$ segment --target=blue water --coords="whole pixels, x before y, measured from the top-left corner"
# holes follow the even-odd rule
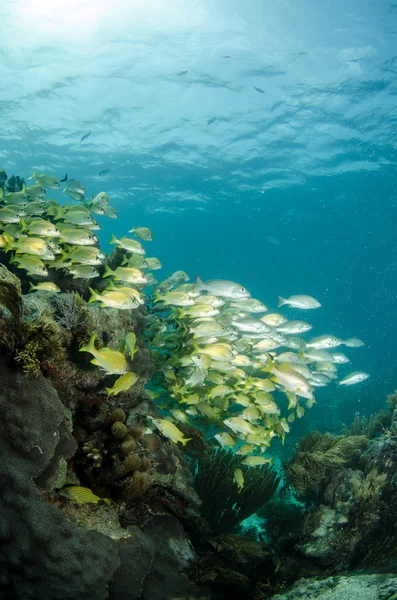
[[[0,164],[10,174],[30,175],[34,168],[62,177],[65,173],[84,182],[89,192],[107,191],[120,217],[117,221],[101,218],[100,239],[106,250],[112,232],[119,236],[138,224],[150,227],[155,236],[150,254],[163,262],[163,279],[179,268],[204,279],[223,278],[238,281],[274,310],[278,295],[309,294],[319,299],[323,307],[304,316],[314,325],[313,334],[329,333],[343,338],[357,336],[366,342],[365,348],[347,349],[354,370],[368,371],[372,377],[361,385],[341,390],[335,384],[317,392],[318,405],[296,427],[296,432],[316,425],[338,430],[343,422],[350,423],[356,410],[366,414],[379,410],[397,386],[396,352],[397,320],[397,169],[396,95],[397,91],[397,3],[363,0],[273,2],[204,0],[130,2],[118,0],[112,3],[69,0],[39,3],[19,0],[1,8],[0,72],[2,137]],[[102,168],[110,168],[109,176],[97,175]],[[80,137],[90,130],[90,136],[79,146]],[[303,315],[283,309],[295,319]]]

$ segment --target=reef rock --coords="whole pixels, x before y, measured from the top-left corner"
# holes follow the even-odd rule
[[[397,577],[391,574],[369,575],[355,575],[340,577],[331,577],[323,580],[305,579],[300,580],[286,593],[279,595],[272,596],[270,600],[292,600],[304,598],[310,600],[394,600],[397,589]]]

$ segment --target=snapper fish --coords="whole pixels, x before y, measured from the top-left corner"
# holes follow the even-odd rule
[[[117,351],[114,351],[106,347],[99,350],[96,349],[95,344],[96,334],[94,334],[88,344],[80,348],[80,352],[87,352],[95,356],[91,363],[99,367],[108,374],[117,374],[121,375],[127,372],[128,366],[124,354]]]
[[[52,176],[45,174],[38,175],[35,169],[32,175],[29,179],[35,179],[36,183],[40,184],[40,185],[50,189],[59,190],[60,188],[60,183],[58,179]]]
[[[310,296],[306,295],[296,295],[288,297],[288,300],[278,295],[278,307],[280,308],[281,306],[288,305],[293,308],[303,309],[304,310],[313,309],[321,307],[321,304],[314,298]]]
[[[250,294],[244,287],[237,283],[231,281],[223,280],[208,280],[207,282],[203,282],[200,277],[196,276],[196,291],[200,292],[203,291],[209,292],[211,295],[224,297],[225,298],[235,299],[236,298],[246,298],[250,297]]]
[[[139,228],[134,228],[130,230],[129,229],[129,233],[132,233],[137,237],[145,241],[151,241],[153,240],[153,236],[151,230],[146,227],[137,227]]]
[[[101,303],[101,308],[112,308],[120,310],[129,310],[138,308],[139,304],[137,300],[129,294],[122,291],[109,291],[101,294],[89,287],[89,291],[91,292],[91,296],[88,303],[96,302],[97,301]]]
[[[165,419],[159,419],[153,418],[148,416],[148,417],[162,434],[165,438],[166,437],[175,443],[181,442],[184,446],[193,438],[185,438],[183,434],[174,424],[169,421]]]
[[[41,282],[36,285],[30,283],[30,287],[29,292],[38,291],[45,291],[54,293],[58,293],[62,291],[61,290],[55,283],[51,282]]]
[[[349,338],[343,341],[344,346],[356,348],[360,347],[365,346],[365,344],[361,339],[357,338]]]
[[[352,372],[352,373],[348,375],[338,382],[340,386],[341,385],[351,385],[363,382],[371,376],[367,373],[363,372]]]
[[[112,238],[109,244],[115,244],[119,247],[136,254],[143,255],[145,254],[145,250],[139,242],[125,237],[118,239],[112,234]]]
[[[94,494],[91,489],[84,487],[80,486],[76,486],[70,485],[71,486],[66,486],[59,490],[59,494],[68,499],[80,504],[92,503],[97,504],[102,501],[109,505],[111,504],[111,500],[107,498],[102,498]]]
[[[240,493],[244,487],[244,478],[242,470],[238,468],[236,468],[234,472],[233,478],[233,482],[237,484],[238,489],[238,493]]]
[[[109,396],[115,396],[120,393],[128,390],[135,384],[138,379],[138,375],[133,372],[126,372],[118,378],[114,384],[111,388],[105,388]]]
[[[310,342],[306,343],[306,348],[311,348],[319,350],[320,349],[327,349],[334,348],[342,344],[344,342],[338,338],[334,336],[328,335],[322,335],[312,339]]]

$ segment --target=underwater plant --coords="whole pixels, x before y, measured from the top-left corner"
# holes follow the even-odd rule
[[[193,463],[194,481],[194,486],[202,502],[201,509],[201,514],[205,518],[214,534],[231,532],[235,526],[248,517],[271,498],[278,486],[279,479],[275,471],[266,465],[259,467],[251,468],[242,464],[244,457],[236,455],[229,451],[217,448],[201,456]],[[236,469],[241,469],[244,479],[244,485],[241,490],[234,481],[234,473]]]
[[[81,330],[86,327],[88,315],[87,305],[81,296],[77,293],[64,293],[53,298],[54,312],[54,317],[57,323],[66,329],[74,331]]]
[[[366,444],[367,440],[366,436],[334,436],[329,433],[322,434],[318,430],[310,433],[300,440],[294,457],[283,465],[287,481],[298,493],[304,495],[311,491],[315,491],[322,486],[333,471],[343,468],[356,459],[362,447]]]

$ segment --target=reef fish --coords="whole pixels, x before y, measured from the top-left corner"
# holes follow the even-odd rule
[[[125,356],[121,353],[105,347],[98,350],[95,347],[95,342],[96,336],[94,333],[88,345],[86,345],[80,348],[80,352],[87,352],[93,355],[94,359],[90,362],[99,367],[108,374],[122,374],[126,373],[128,368]]]
[[[242,490],[244,486],[244,478],[242,470],[238,468],[236,468],[234,472],[233,478],[233,482],[237,484],[238,490],[239,494]]]
[[[138,379],[138,375],[133,372],[126,372],[118,378],[114,384],[111,388],[105,388],[109,396],[113,395],[114,396],[129,389],[135,384]]]
[[[41,185],[50,189],[59,190],[60,188],[60,183],[58,179],[52,176],[45,174],[38,175],[35,169],[30,179],[35,179],[37,183]]]
[[[286,299],[278,295],[278,307],[285,306],[283,305],[288,305],[293,308],[304,309],[304,310],[309,309],[313,309],[321,307],[321,304],[314,298],[310,296],[306,295],[294,295]]]
[[[339,385],[351,385],[365,381],[370,375],[364,372],[352,372],[352,373],[343,378],[340,382],[339,380]]]
[[[102,498],[96,495],[88,488],[80,486],[76,486],[70,485],[71,486],[66,486],[59,490],[59,494],[79,504],[92,503],[98,504],[101,500],[102,501],[109,505],[111,504],[111,500],[107,498]]]
[[[157,428],[162,434],[162,435],[166,437],[175,443],[181,442],[185,446],[187,442],[193,438],[185,438],[182,433],[174,424],[169,421],[165,419],[157,419],[151,418],[154,424]]]
[[[211,280],[204,282],[199,278],[201,277],[196,276],[196,292],[206,291],[215,296],[219,296],[227,298],[245,298],[250,297],[250,294],[244,287],[237,283],[231,281],[223,280]]]

